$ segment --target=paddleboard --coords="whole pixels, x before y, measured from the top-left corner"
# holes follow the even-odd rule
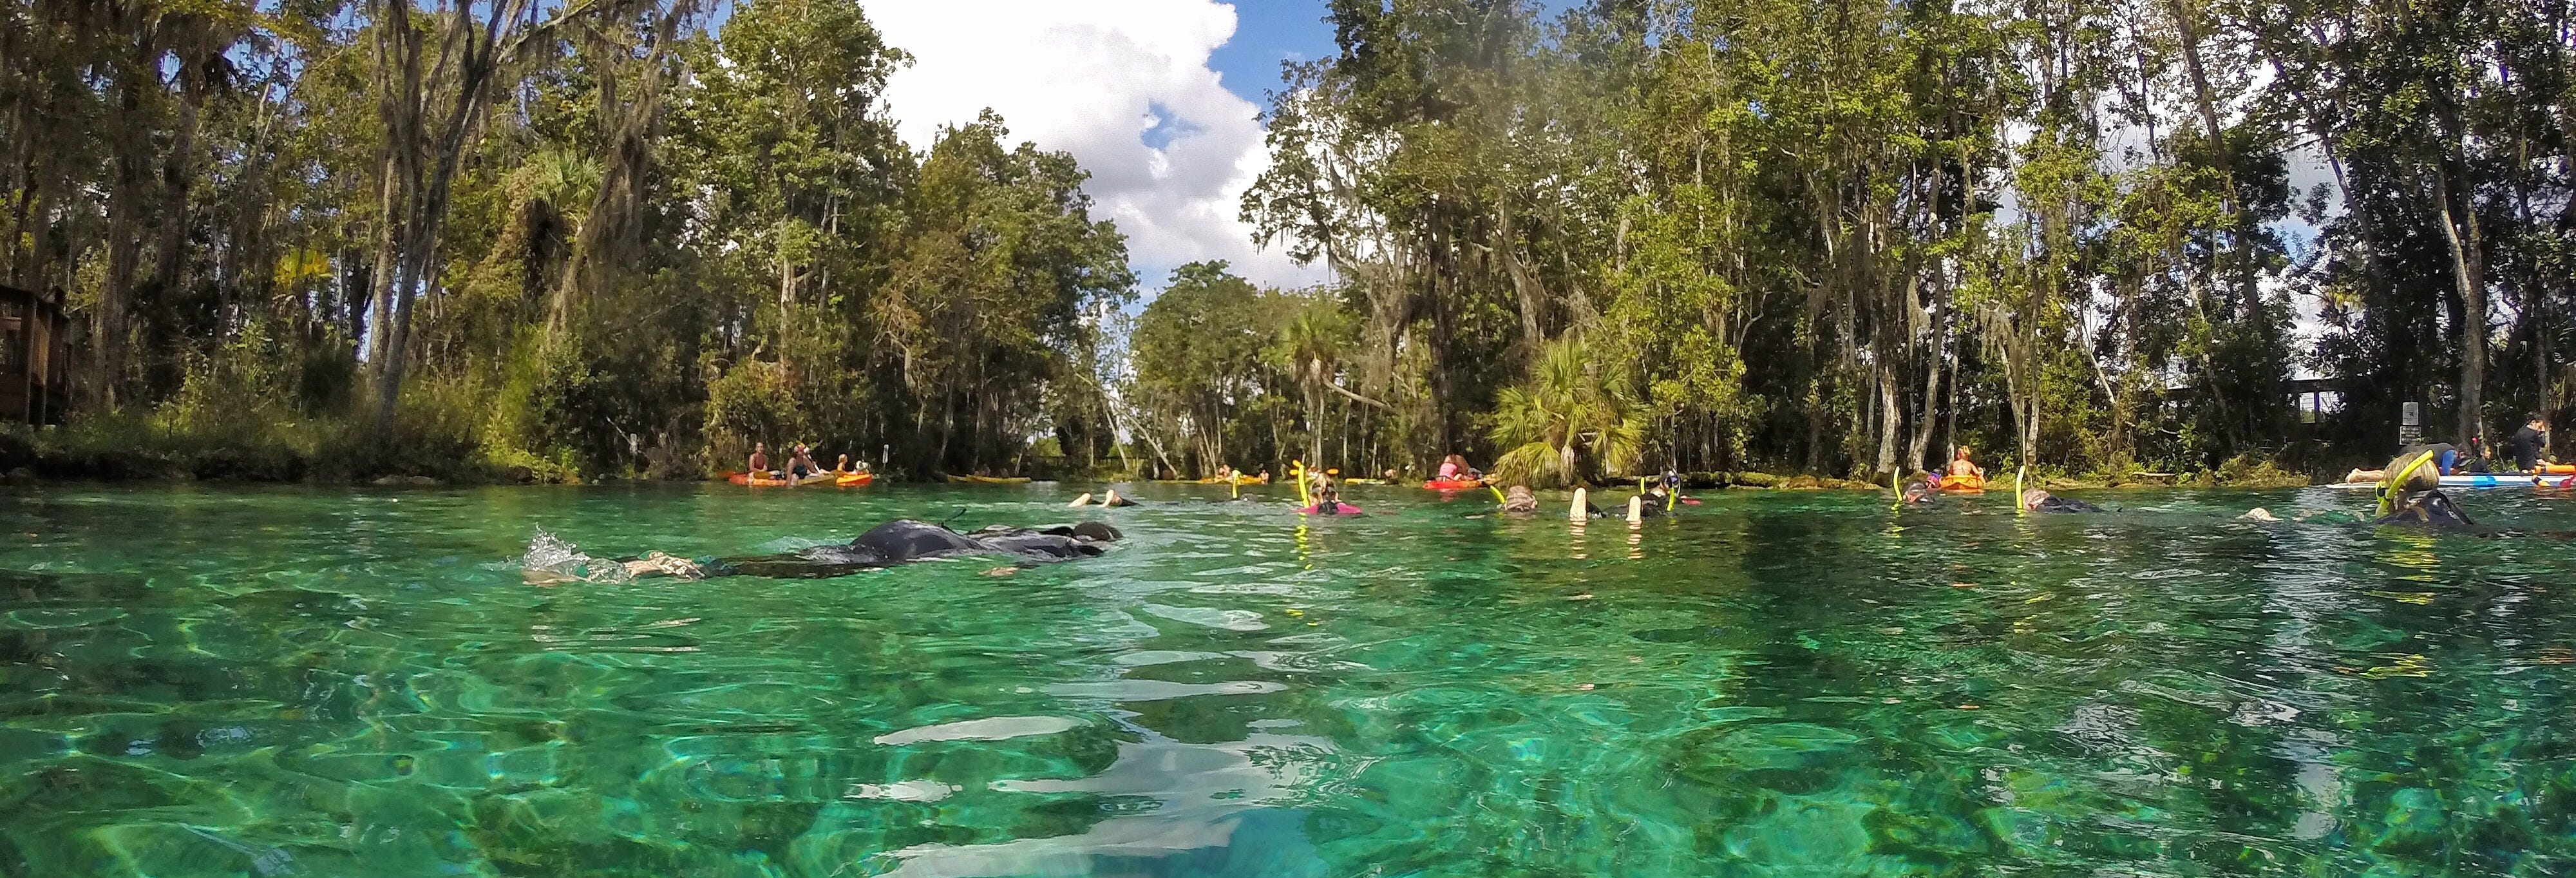
[[[2441,488],[2473,489],[2555,487],[2567,477],[2537,477],[2525,475],[2463,474],[2440,477]],[[2375,482],[2360,483],[2337,483],[2329,487],[2343,489],[2378,489],[2382,484]]]

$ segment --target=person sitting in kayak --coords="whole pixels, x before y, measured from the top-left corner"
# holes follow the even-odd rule
[[[1434,480],[1448,482],[1480,480],[1481,474],[1474,470],[1461,454],[1451,454],[1446,456]]]
[[[1261,484],[1269,484],[1272,480],[1272,474],[1266,468],[1260,469],[1254,479]]]
[[[1087,492],[1082,494],[1068,504],[1068,507],[1082,507],[1092,505],[1103,507],[1123,507],[1137,505],[1136,501],[1119,495],[1113,488],[1105,491],[1095,504],[1093,495]]]
[[[1962,445],[1956,450],[1953,461],[1948,465],[1947,474],[1948,478],[1973,478],[1980,482],[1984,480],[1985,474],[1981,467],[1972,461],[1972,448]]]
[[[820,473],[820,468],[812,459],[809,446],[799,442],[794,448],[788,467],[788,477],[799,481]]]
[[[2097,513],[2103,511],[2099,507],[2084,501],[2053,496],[2046,491],[2038,489],[2031,489],[2024,492],[2020,498],[2023,508],[2030,511],[2049,513]]]
[[[1116,528],[1096,521],[1034,529],[995,525],[962,534],[944,526],[907,519],[883,523],[845,544],[817,546],[777,555],[686,560],[655,551],[639,559],[596,559],[581,553],[578,548],[541,531],[522,562],[523,576],[530,584],[547,585],[570,581],[617,582],[662,575],[691,579],[741,575],[769,578],[827,578],[925,560],[978,554],[1016,556],[1024,564],[1051,563],[1098,556],[1124,536]]]
[[[852,475],[859,471],[851,469],[849,455],[840,453],[837,458],[835,466],[832,471],[835,476]]]
[[[1212,479],[1218,482],[1228,482],[1234,480],[1236,476],[1235,471],[1228,465],[1220,463],[1215,469]]]
[[[754,477],[767,477],[774,476],[766,450],[765,443],[755,441],[755,447],[748,459],[746,472]]]

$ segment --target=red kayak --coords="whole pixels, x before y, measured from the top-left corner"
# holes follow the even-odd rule
[[[1422,482],[1422,489],[1445,492],[1472,491],[1485,487],[1481,481],[1468,479],[1434,479]]]

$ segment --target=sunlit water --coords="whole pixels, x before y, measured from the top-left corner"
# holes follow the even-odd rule
[[[2016,519],[2000,497],[1892,514],[1882,495],[1737,493],[1645,526],[1489,517],[1490,497],[1353,488],[1368,517],[1303,522],[1283,504],[1210,504],[1221,490],[1138,486],[1152,506],[1102,511],[1057,506],[1082,485],[960,489],[524,488],[458,491],[54,486],[0,494],[0,785],[0,876],[903,876],[2564,875],[2576,870],[2575,541],[2434,537],[2337,525],[2229,521],[2258,503],[2280,513],[2359,506],[2364,496],[2330,491],[2094,493],[2103,516]],[[893,516],[1030,524],[1103,517],[1130,537],[1102,559],[1026,569],[985,558],[833,578],[526,586],[515,563],[541,528],[596,554],[751,555],[840,540]],[[2464,501],[2489,521],[2576,528],[2576,501],[2487,491]]]

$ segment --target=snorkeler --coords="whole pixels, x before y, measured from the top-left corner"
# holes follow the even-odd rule
[[[580,553],[577,548],[541,531],[522,562],[523,576],[530,584],[545,585],[571,581],[616,582],[659,575],[695,579],[737,575],[773,578],[824,578],[925,560],[976,554],[1014,555],[1024,564],[1056,562],[1103,555],[1108,544],[1124,537],[1117,529],[1101,522],[1084,522],[1036,530],[998,525],[962,534],[941,525],[906,519],[883,523],[844,545],[824,545],[776,555],[688,560],[655,551],[639,559],[599,559]]]
[[[1503,512],[1515,514],[1534,514],[1538,508],[1538,500],[1530,489],[1522,485],[1512,485],[1507,489],[1503,503]]]
[[[2402,496],[2384,498],[2379,516],[2371,521],[2372,525],[2419,527],[2471,527],[2477,524],[2465,514],[2448,495],[2438,488],[2402,492]]]
[[[2053,513],[2096,513],[2104,511],[2099,507],[2084,501],[2053,496],[2046,491],[2038,489],[2030,489],[2021,494],[2020,501],[2023,509],[2034,512]]]
[[[1093,495],[1087,492],[1082,494],[1068,504],[1068,507],[1082,507],[1092,505],[1103,507],[1122,507],[1138,505],[1136,501],[1122,496],[1113,489],[1107,490],[1095,503]]]
[[[1309,473],[1314,482],[1310,495],[1310,504],[1300,511],[1305,514],[1359,515],[1361,511],[1358,507],[1340,502],[1337,482],[1331,476],[1329,471]]]
[[[1908,486],[1902,494],[1902,503],[1909,505],[1921,505],[1928,504],[1942,497],[1940,475],[1930,471],[1922,471],[1919,476],[1918,480]]]

